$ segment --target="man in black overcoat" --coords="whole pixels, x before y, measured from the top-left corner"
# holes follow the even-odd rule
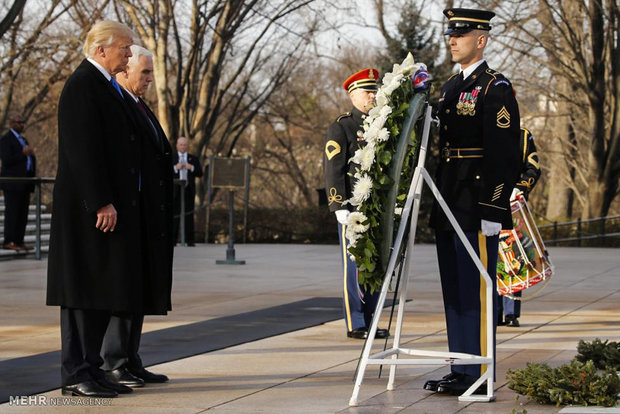
[[[36,159],[33,148],[29,145],[27,139],[21,135],[24,129],[25,119],[19,114],[13,114],[9,120],[10,130],[0,138],[0,158],[1,162],[0,177],[34,177],[36,172]],[[34,185],[26,183],[1,183],[0,187],[3,191],[5,204],[4,221],[4,237],[3,248],[17,251],[24,250],[30,250],[33,248],[24,244],[24,236],[27,223],[30,194],[34,189]]]
[[[195,179],[203,175],[201,163],[197,157],[188,153],[188,140],[184,137],[178,137],[176,144],[176,150],[173,154],[174,173],[176,179],[186,179],[187,183],[183,191],[184,197],[185,219],[185,241],[188,246],[195,246],[194,229],[194,219],[195,197],[196,190]],[[177,242],[179,232],[180,202],[181,187],[175,185],[174,218],[173,228],[174,232],[173,239]]]
[[[143,123],[112,76],[126,69],[135,35],[126,25],[111,21],[103,21],[94,25],[88,34],[83,49],[86,57],[66,82],[58,104],[58,170],[54,189],[48,272],[47,305],[61,306],[61,377],[63,394],[114,398],[118,392],[131,392],[130,388],[109,382],[100,368],[103,362],[99,352],[111,313],[166,314],[171,307],[170,290],[148,288],[152,276],[145,271],[148,251],[144,244],[144,229],[148,215],[145,210],[144,192],[151,173],[148,169],[150,164],[142,160],[145,144],[151,138],[144,135]]]
[[[490,20],[495,14],[488,11],[457,8],[443,10],[448,22],[449,45],[453,61],[460,64],[461,72],[449,79],[442,88],[437,110],[440,123],[440,162],[437,173],[437,186],[459,225],[491,278],[493,303],[495,299],[495,276],[500,230],[513,228],[509,200],[517,175],[520,118],[519,111],[511,83],[501,74],[489,68],[483,57],[491,27]],[[495,311],[491,316],[491,324],[487,322],[487,297],[483,278],[442,209],[435,203],[431,216],[431,224],[435,230],[437,250],[446,319],[449,350],[453,352],[487,356],[487,338],[495,340]],[[487,366],[475,365],[452,365],[451,373],[440,380],[426,381],[425,389],[459,396],[473,385]],[[480,385],[474,392],[486,394],[486,389]]]
[[[141,123],[143,135],[150,139],[144,139],[141,156],[141,171],[143,175],[141,194],[144,226],[143,241],[146,253],[143,271],[147,281],[146,289],[156,291],[170,291],[172,279],[173,244],[172,237],[172,189],[173,181],[172,160],[172,151],[166,135],[154,114],[142,99],[153,79],[153,58],[149,51],[139,45],[131,45],[132,54],[126,70],[114,76],[123,88],[128,100]],[[168,381],[168,376],[153,373],[145,369],[138,352],[144,317],[142,313],[123,313],[113,313],[104,338],[101,354],[104,360],[103,368],[109,381],[132,387],[142,386],[146,383],[159,383]]]

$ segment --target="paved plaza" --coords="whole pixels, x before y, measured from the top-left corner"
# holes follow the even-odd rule
[[[167,316],[145,318],[142,355],[152,371],[169,375],[170,383],[151,385],[111,400],[63,399],[59,389],[58,351],[60,347],[58,308],[45,306],[46,260],[20,259],[0,262],[0,390],[11,390],[12,402],[0,405],[0,413],[230,413],[351,413],[512,413],[534,413],[620,412],[620,407],[605,410],[543,406],[518,396],[506,386],[506,370],[524,367],[527,361],[544,362],[557,366],[574,358],[578,341],[599,338],[620,341],[620,250],[600,248],[549,248],[557,272],[539,296],[523,304],[521,327],[499,327],[497,339],[497,364],[496,401],[492,403],[464,403],[453,397],[436,395],[421,389],[426,380],[443,376],[450,370],[445,366],[399,366],[394,391],[386,391],[388,368],[378,379],[379,367],[369,365],[356,408],[347,406],[353,389],[353,378],[363,341],[347,338],[339,307],[341,290],[338,248],[325,245],[236,245],[236,257],[247,261],[243,266],[215,265],[216,260],[225,258],[227,246],[210,244],[175,248],[173,311]],[[447,351],[440,285],[434,246],[420,245],[414,249],[403,334],[404,347]],[[388,312],[383,312],[382,328],[387,326]],[[378,340],[374,345],[378,351],[384,344]]]

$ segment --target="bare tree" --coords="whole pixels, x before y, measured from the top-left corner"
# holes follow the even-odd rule
[[[557,184],[561,183],[571,190],[583,218],[606,215],[618,194],[620,175],[620,109],[620,15],[617,3],[613,0],[581,1],[532,0],[512,4],[511,19],[507,20],[501,39],[504,48],[509,50],[515,64],[520,64],[521,83],[529,87],[539,106],[536,116],[544,123],[552,126],[554,144],[549,147],[555,152],[548,159],[553,162],[553,182],[547,211],[551,216],[562,215],[562,205],[571,205],[570,200]],[[571,213],[569,208],[564,214]]]
[[[0,22],[0,38],[5,34],[11,25],[15,20],[25,6],[26,0],[15,0],[4,18]]]

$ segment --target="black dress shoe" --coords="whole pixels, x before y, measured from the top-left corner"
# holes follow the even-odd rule
[[[386,329],[384,329],[378,328],[375,335],[375,338],[379,339],[383,339],[389,337],[390,335],[389,331]]]
[[[347,332],[347,337],[351,338],[360,339],[366,339],[368,335],[368,332],[366,328],[358,328]]]
[[[126,367],[121,367],[121,368],[114,370],[106,372],[106,380],[113,383],[122,385],[134,388],[143,387],[144,385],[144,381],[136,376],[132,375]]]
[[[476,381],[476,378],[466,375],[461,375],[458,379],[442,381],[437,385],[437,393],[442,394],[447,394],[456,396],[461,395],[470,388],[472,384]],[[486,394],[486,388],[484,384],[474,390],[473,394]]]
[[[442,379],[438,380],[428,380],[424,385],[424,389],[427,390],[431,391],[436,392],[438,387],[439,383],[446,381],[457,379],[462,376],[462,374],[454,372],[450,372],[449,374],[445,375]]]
[[[156,374],[149,371],[142,367],[139,369],[129,369],[129,372],[136,377],[142,379],[146,383],[163,383],[168,381],[170,379],[166,375],[160,374]]]
[[[62,395],[73,396],[80,396],[102,398],[113,398],[118,396],[118,393],[101,385],[95,381],[91,380],[75,384],[63,386],[61,391]]]
[[[133,389],[127,386],[117,383],[111,382],[104,378],[100,378],[96,380],[98,384],[104,387],[114,391],[118,393],[119,394],[127,394],[133,392]]]
[[[503,318],[499,318],[497,324],[497,326],[505,326],[506,324],[506,323]]]
[[[513,315],[507,315],[506,318],[506,326],[519,327],[520,325],[518,318]]]

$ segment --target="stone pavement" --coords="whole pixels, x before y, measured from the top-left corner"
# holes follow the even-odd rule
[[[440,396],[421,390],[425,380],[442,376],[450,370],[444,366],[402,366],[398,368],[395,391],[386,391],[387,368],[379,379],[377,366],[369,366],[360,394],[358,407],[347,407],[353,387],[352,380],[363,341],[346,338],[344,324],[340,319],[294,331],[152,366],[153,371],[168,374],[170,383],[149,386],[111,400],[63,399],[58,389],[0,405],[0,413],[203,413],[443,413],[517,413],[620,412],[620,408],[597,411],[539,405],[516,395],[506,387],[505,371],[523,367],[527,361],[546,362],[554,365],[567,362],[575,355],[578,339],[620,339],[620,262],[617,249],[567,248],[549,248],[557,274],[535,299],[524,304],[520,328],[500,327],[498,331],[496,403],[463,403],[452,397]],[[199,245],[195,247],[177,247],[175,253],[175,276],[173,290],[173,311],[166,317],[147,317],[144,331],[156,333],[172,327],[180,327],[314,298],[332,298],[340,294],[339,257],[335,246],[309,245],[237,245],[237,258],[247,260],[244,266],[215,265],[215,260],[225,258],[226,245]],[[44,306],[46,261],[20,259],[0,263],[0,364],[22,357],[31,357],[60,349],[58,309]],[[404,346],[446,351],[445,326],[434,246],[420,245],[414,251],[403,339]],[[253,327],[239,325],[236,329],[240,332]],[[383,312],[383,326],[387,325],[387,312]]]

